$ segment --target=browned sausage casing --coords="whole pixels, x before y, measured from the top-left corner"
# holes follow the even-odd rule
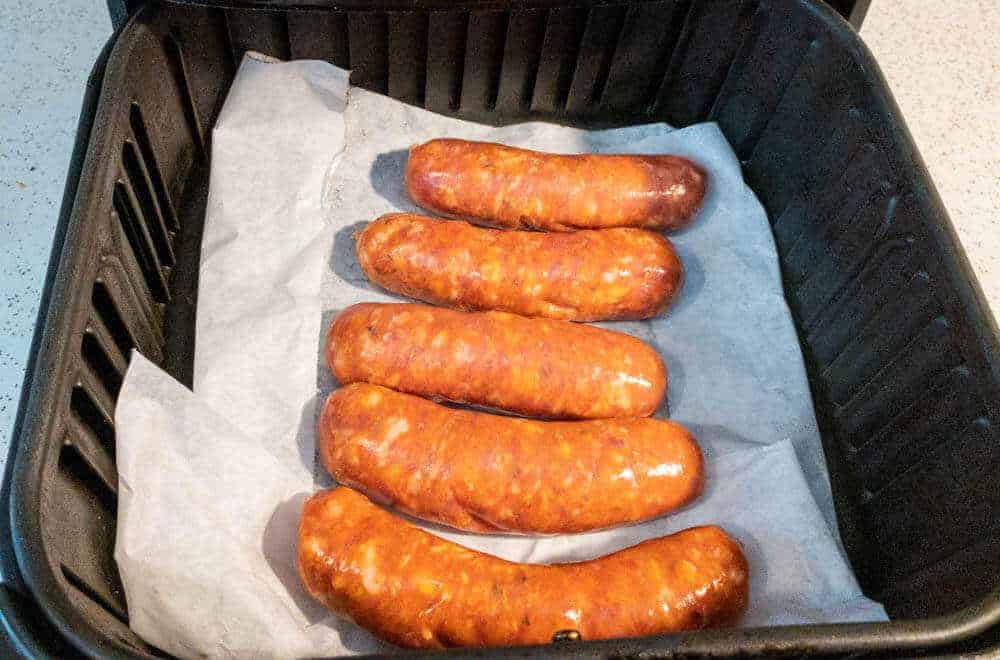
[[[449,408],[415,396],[364,383],[354,383],[333,392],[326,401],[319,422],[319,451],[325,467],[339,483],[355,487],[377,500],[420,518],[473,532],[570,533],[592,530],[656,517],[691,502],[702,491],[704,480],[703,458],[695,439],[678,423],[650,418],[571,421],[538,421]]]
[[[677,229],[690,222],[701,206],[706,192],[707,174],[688,159],[667,155],[556,155],[496,144],[452,139],[437,139],[411,148],[406,170],[407,188],[413,200],[423,207],[446,216],[475,220],[507,228],[530,228],[554,231],[619,227],[637,227],[659,230]]]
[[[656,410],[667,388],[667,370],[656,351],[644,342],[625,334],[564,321],[525,317],[502,312],[462,312],[415,304],[360,303],[347,308],[334,319],[327,337],[326,357],[334,375],[340,383],[367,382],[418,395],[484,406],[536,417],[571,419],[648,416]]]
[[[747,606],[749,567],[739,544],[718,527],[698,527],[646,542],[594,560],[558,565],[536,565],[510,562],[457,545],[424,531],[384,511],[356,491],[343,487],[315,494],[304,506],[299,532],[298,569],[306,589],[322,603],[384,639],[401,646],[421,648],[491,646],[547,643],[558,630],[577,630],[585,640],[640,636],[734,624]]]
[[[357,259],[368,278],[391,291],[439,305],[468,310],[501,310],[524,315],[581,321],[610,320],[635,320],[653,317],[667,306],[681,287],[684,270],[670,241],[661,235],[641,229],[624,228],[566,233],[548,233],[489,229],[455,221],[438,220],[417,214],[387,214],[367,226],[357,237]]]

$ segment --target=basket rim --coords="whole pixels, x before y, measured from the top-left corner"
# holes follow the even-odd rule
[[[136,657],[93,628],[70,603],[45,554],[40,525],[41,470],[46,449],[31,441],[42,432],[28,421],[43,418],[43,391],[53,377],[47,366],[48,357],[40,350],[61,312],[52,302],[66,287],[67,254],[63,252],[68,229],[80,224],[86,201],[80,193],[93,175],[86,166],[109,139],[107,122],[100,121],[109,98],[114,99],[128,53],[142,36],[143,9],[112,35],[94,66],[90,84],[101,84],[89,126],[81,122],[77,140],[86,143],[86,159],[78,187],[67,190],[53,248],[14,431],[4,481],[16,567],[4,567],[18,572],[38,607],[63,636],[80,651],[93,657]],[[828,624],[706,630],[640,638],[462,651],[473,655],[574,654],[582,652],[626,654],[650,653],[707,655],[788,653],[821,654],[929,649],[967,641],[1000,624],[1000,587],[973,604],[944,616],[883,622]],[[760,0],[760,4],[813,13],[826,28],[826,34],[873,76],[881,109],[894,121],[894,138],[911,152],[913,174],[928,179],[927,201],[944,221],[943,233],[933,238],[942,244],[959,245],[949,218],[929,178],[887,84],[868,47],[844,19],[820,0]],[[163,0],[168,4],[280,10],[312,9],[419,11],[456,8],[449,0]],[[960,305],[977,318],[978,341],[986,347],[994,382],[1000,387],[1000,333],[964,252],[950,248],[951,266],[964,282]],[[627,5],[656,0],[463,0],[463,10],[510,10]],[[22,612],[0,611],[7,632],[26,629],[7,622],[8,618],[29,616]],[[32,649],[31,641],[21,639],[19,648]]]

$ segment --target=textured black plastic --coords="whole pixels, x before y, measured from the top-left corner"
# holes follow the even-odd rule
[[[173,0],[174,2],[208,7],[233,9],[248,8],[277,11],[301,9],[358,9],[367,10],[380,8],[413,10],[442,9],[449,10],[455,7],[450,0],[356,0]],[[473,9],[548,9],[574,5],[581,6],[605,4],[591,0],[465,0],[461,6],[467,11]],[[872,0],[823,0],[832,8],[839,13],[856,28],[860,27]],[[142,4],[141,0],[107,0],[112,17],[124,16],[137,10]]]
[[[809,0],[682,0],[506,3],[354,0],[345,8],[263,11],[166,4],[144,8],[112,42],[78,180],[72,210],[61,219],[4,489],[11,519],[0,550],[5,592],[0,592],[4,627],[22,653],[66,646],[99,657],[158,654],[128,629],[128,609],[113,558],[118,481],[115,467],[113,410],[132,347],[138,349],[186,384],[191,380],[199,251],[206,199],[211,128],[242,54],[249,48],[282,58],[320,58],[351,68],[355,84],[440,112],[495,124],[538,119],[596,127],[662,120],[678,125],[716,120],[733,145],[774,226],[788,302],[798,329],[833,483],[839,521],[848,555],[867,594],[886,603],[891,623],[725,630],[596,643],[570,642],[528,650],[534,653],[784,654],[920,651],[961,643],[966,651],[1000,622],[1000,445],[997,432],[1000,383],[997,330],[939,199],[873,60],[847,24],[827,7]],[[44,611],[52,627],[36,620]]]

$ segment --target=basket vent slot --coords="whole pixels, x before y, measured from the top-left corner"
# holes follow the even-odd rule
[[[83,451],[75,445],[73,441],[69,441],[61,449],[59,457],[59,469],[74,482],[82,486],[100,505],[109,515],[113,516],[117,515],[117,496],[114,488],[106,482],[98,469],[90,463]],[[109,477],[113,478],[115,476],[113,472]]]
[[[138,156],[135,146],[130,142],[125,142],[122,151],[122,165],[132,191],[133,191],[142,213],[142,217],[154,245],[160,263],[168,268],[174,266],[175,258],[171,242],[171,237],[167,229],[159,206],[153,195],[152,187]]]
[[[532,98],[532,110],[542,112],[551,112],[564,110],[568,99],[587,21],[587,10],[578,8],[550,9],[542,45]]]
[[[168,287],[146,226],[141,220],[134,198],[123,181],[118,181],[115,185],[113,196],[114,209],[150,292],[157,302],[164,303],[169,301]]]
[[[718,96],[739,52],[744,48],[744,42],[751,28],[752,18],[757,9],[757,2],[750,0],[704,0],[692,4],[683,22],[670,63],[654,102],[655,111],[666,115],[672,123],[681,126],[704,120],[718,101]]]
[[[803,324],[807,345],[819,369],[827,368],[854,336],[866,317],[865,309],[879,309],[886,304],[884,295],[906,285],[908,281],[916,275],[917,267],[912,238],[905,237],[889,240],[877,251],[873,253],[859,273],[836,296],[832,303],[823,309],[814,317]]]
[[[167,228],[176,232],[179,228],[178,219],[152,147],[152,142],[139,105],[135,103],[131,103],[129,120],[131,128],[137,144],[145,170],[148,174],[159,208],[163,215]]]
[[[195,144],[201,153],[205,153],[205,145],[200,123],[188,79],[182,49],[176,38],[171,35],[164,39],[164,49],[167,61],[176,85],[181,94],[184,115]]]
[[[786,289],[786,294],[803,325],[808,327],[811,320],[829,306],[829,302],[850,282],[856,278],[864,265],[878,248],[893,220],[899,199],[897,195],[888,192],[879,194],[848,222],[846,229],[838,236],[832,237],[826,248],[825,252],[813,266],[806,278],[798,288]]]
[[[1000,492],[990,478],[1000,463],[1000,446],[995,429],[987,417],[978,417],[963,424],[960,432],[950,436],[945,442],[933,443],[922,455],[917,463],[891,480],[876,494],[869,494],[864,506],[868,518],[867,525],[884,566],[884,584],[933,564],[986,537],[995,537],[997,526],[995,511],[1000,504]],[[996,557],[984,556],[980,561],[996,564]]]
[[[602,101],[615,55],[621,47],[627,8],[621,7],[608,17],[610,26],[609,36],[613,36],[609,42],[609,46],[603,49],[600,56],[600,63],[589,99],[589,105],[598,105]]]
[[[286,15],[286,25],[288,34],[291,59],[314,59],[327,60],[344,69],[350,70],[348,13],[343,11],[328,11],[290,10]]]
[[[337,12],[324,19],[330,21],[330,26],[331,40],[330,47],[332,51],[331,58],[332,62],[336,65],[349,70],[351,66],[349,40],[350,39],[347,13]],[[315,12],[310,15],[315,17]]]
[[[425,13],[394,12],[389,15],[388,26],[388,50],[395,55],[388,62],[388,93],[392,97],[408,103],[423,106],[425,98],[427,63],[428,30],[429,20]]]
[[[387,93],[389,60],[388,55],[388,16],[383,12],[352,12],[348,14],[349,56],[351,67],[351,84],[362,87],[381,94]]]
[[[975,415],[978,402],[967,394],[971,388],[970,373],[967,367],[961,365],[947,371],[936,378],[942,384],[930,392],[922,391],[922,396],[870,436],[862,436],[860,446],[848,453],[849,459],[868,490],[875,496],[899,476],[925,459],[936,447],[947,443],[964,431],[960,425]]]
[[[94,335],[90,333],[85,333],[82,340],[81,353],[84,360],[113,398],[117,399],[122,383],[123,377],[115,367],[108,354]]]
[[[658,1],[635,3],[629,6],[624,16],[619,37],[605,77],[601,77],[603,88],[599,101],[603,109],[625,116],[648,115],[663,73],[667,70],[672,52],[689,7],[689,2]]]
[[[499,91],[503,56],[510,19],[509,12],[487,11],[477,11],[470,14],[467,29],[463,81],[461,92],[461,109],[466,112],[494,111]]]
[[[122,319],[105,283],[99,280],[93,286],[91,300],[94,311],[109,332],[119,350],[125,358],[126,362],[130,360],[132,349],[137,346],[135,339]]]
[[[625,17],[626,8],[618,6],[596,7],[589,12],[577,59],[574,73],[566,104],[567,111],[579,113],[587,110],[600,101],[615,52],[621,35]]]
[[[66,580],[78,591],[83,595],[98,605],[110,615],[127,626],[128,624],[128,615],[125,609],[107,598],[89,585],[70,568],[64,564],[61,564],[61,570]]]
[[[463,83],[463,72],[466,50],[469,15],[464,13],[444,12],[434,12],[429,15],[427,46],[426,87],[424,96],[425,104],[428,109],[440,112],[454,112],[459,109]]]
[[[927,383],[938,383],[951,380],[954,376],[947,375],[955,369],[958,375],[969,370],[961,366],[949,326],[939,317],[922,330],[912,342],[890,357],[887,366],[882,369],[855,395],[850,403],[835,410],[833,417],[839,424],[844,442],[852,448],[862,447],[894,421],[894,418],[927,394]],[[940,394],[970,400],[971,390],[967,380],[956,379],[952,390],[940,390]],[[926,418],[930,413],[930,406],[920,405],[916,416]]]
[[[891,300],[887,295],[879,313],[866,320],[862,327],[852,327],[850,338],[819,375],[827,384],[827,389],[832,403],[839,407],[847,405],[902,349],[918,336],[926,332],[944,331],[948,324],[943,316],[934,316],[938,311],[933,299],[927,292],[927,281],[922,274],[918,274],[909,282],[898,290],[897,298]]]
[[[535,10],[513,12],[509,20],[496,105],[497,110],[505,113],[522,114],[530,109],[539,69],[540,57],[547,27],[548,12]]]
[[[113,456],[115,452],[115,436],[113,424],[108,411],[102,411],[101,407],[97,404],[91,394],[82,387],[76,385],[73,389],[71,396],[71,411],[83,425],[93,432],[100,441],[105,449]]]

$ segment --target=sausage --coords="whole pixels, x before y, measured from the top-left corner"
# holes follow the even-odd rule
[[[678,292],[683,280],[683,267],[670,241],[661,235],[641,229],[625,228],[556,233],[486,229],[463,222],[439,220],[419,215],[399,213],[382,216],[357,235],[357,259],[368,278],[388,290],[431,303],[466,310],[501,310],[519,314],[579,321],[646,319],[663,311]]]
[[[564,321],[524,317],[503,312],[463,312],[416,304],[359,303],[342,311],[333,321],[327,336],[326,357],[334,375],[341,384],[363,381],[422,396],[482,406],[536,417],[567,419],[649,416],[656,410],[667,389],[667,370],[655,349],[627,334]]]
[[[587,531],[656,517],[693,501],[704,488],[704,466],[701,452],[693,436],[675,422],[648,418],[572,421],[538,421],[449,408],[415,396],[364,383],[353,383],[330,394],[323,408],[318,428],[319,450],[324,466],[337,482],[357,488],[375,500],[392,505],[416,517],[472,532],[570,533]]]
[[[675,230],[689,223],[702,205],[707,189],[707,176],[704,170],[687,159],[669,155],[556,155],[496,144],[452,139],[436,139],[411,148],[406,169],[406,183],[410,196],[420,206],[446,216],[472,220],[512,229],[530,228],[553,231],[623,227],[638,227],[657,230]]]
[[[496,646],[547,643],[559,631],[574,629],[586,640],[649,635],[734,624],[747,607],[749,568],[740,545],[717,526],[697,527],[640,544],[597,559],[568,564],[538,565],[510,562],[460,546],[421,530],[376,506],[357,491],[342,487],[314,494],[304,505],[299,529],[298,570],[307,591],[324,605],[393,644],[421,648]]]

